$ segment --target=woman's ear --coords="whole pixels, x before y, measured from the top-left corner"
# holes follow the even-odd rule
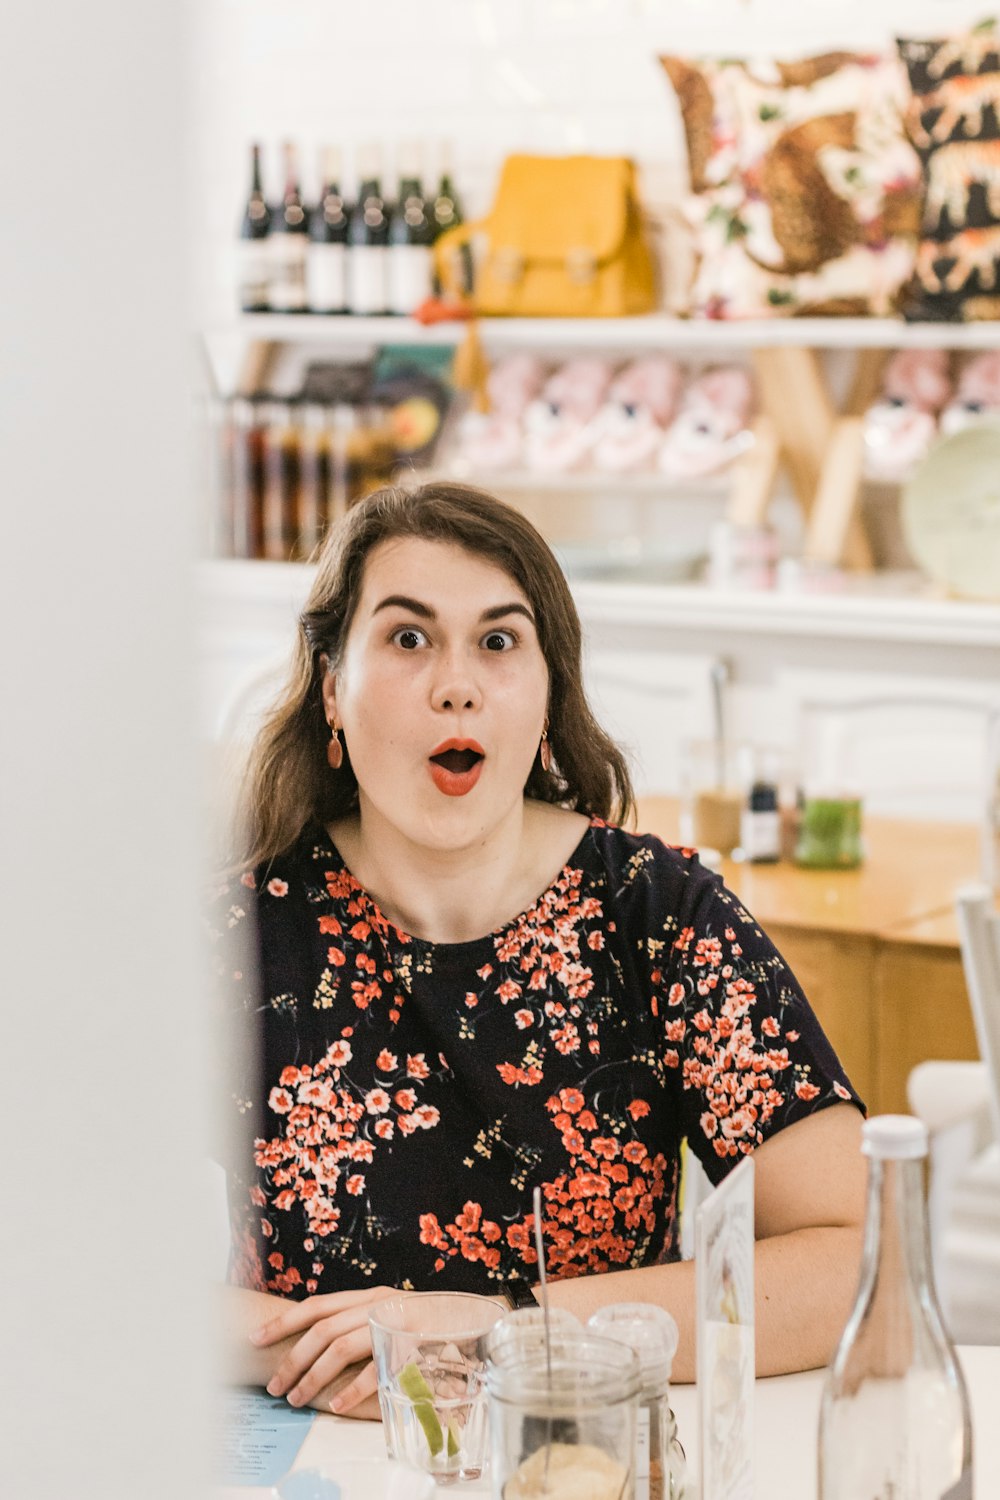
[[[325,715],[329,723],[337,722],[336,711],[336,676],[329,671],[329,659],[325,653],[319,659],[320,668],[322,673],[321,688]]]

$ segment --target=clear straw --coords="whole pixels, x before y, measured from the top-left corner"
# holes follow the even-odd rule
[[[547,1429],[545,1464],[543,1479],[543,1492],[548,1493],[548,1485],[552,1432],[551,1407],[553,1396],[552,1382],[551,1339],[548,1292],[543,1238],[541,1224],[541,1188],[537,1185],[533,1191],[534,1233],[538,1264],[544,1327],[546,1366],[550,1408]]]

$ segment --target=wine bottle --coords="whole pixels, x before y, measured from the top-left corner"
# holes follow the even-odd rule
[[[411,147],[400,151],[400,182],[399,197],[390,221],[389,238],[389,291],[388,304],[390,312],[401,315],[410,315],[431,295],[433,280],[432,247],[434,231],[420,181],[419,153]]]
[[[858,1293],[827,1376],[821,1406],[819,1436],[819,1500],[972,1500],[972,1437],[968,1396],[953,1345],[945,1329],[933,1286],[923,1175],[927,1146],[927,1128],[914,1117],[886,1115],[872,1118],[864,1124],[862,1149],[870,1160],[864,1244]]]
[[[336,314],[346,312],[348,304],[347,270],[349,211],[340,190],[340,154],[335,148],[328,148],[323,152],[320,200],[309,215],[309,243],[307,255],[307,302],[309,310],[317,313]]]
[[[300,191],[295,147],[287,142],[283,148],[285,168],[285,185],[282,203],[272,210],[270,225],[271,247],[271,273],[270,304],[273,311],[300,312],[306,309],[306,285],[305,276],[309,226]]]
[[[366,147],[359,154],[359,169],[360,185],[357,202],[351,215],[348,230],[348,307],[350,312],[359,315],[377,315],[386,313],[388,304],[388,250],[389,216],[382,194],[380,153],[376,147]]]
[[[251,147],[251,186],[240,230],[239,243],[238,291],[240,308],[245,312],[265,312],[269,306],[269,270],[267,241],[270,227],[270,216],[263,192],[261,178],[261,147],[255,143]]]
[[[446,147],[441,148],[441,175],[438,189],[432,207],[432,218],[435,241],[447,230],[461,225],[464,220],[458,196],[453,184],[449,155]],[[467,244],[452,251],[452,281],[456,289],[463,295],[470,295],[472,286],[472,261],[471,252]],[[436,280],[434,291],[440,293],[442,288]]]

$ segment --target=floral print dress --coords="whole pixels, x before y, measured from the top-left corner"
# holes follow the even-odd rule
[[[541,1185],[546,1266],[555,1278],[647,1265],[677,1258],[679,1160],[685,1136],[715,1182],[771,1134],[809,1113],[845,1099],[860,1104],[791,972],[751,916],[694,854],[593,820],[558,877],[527,912],[480,940],[455,944],[425,942],[395,928],[349,872],[324,828],[310,823],[290,851],[220,892],[210,912],[226,1015],[238,1025],[230,1055],[255,1061],[235,1065],[228,1167],[234,1230],[230,1280],[294,1298],[375,1283],[488,1292],[513,1275],[536,1280],[532,1192]]]

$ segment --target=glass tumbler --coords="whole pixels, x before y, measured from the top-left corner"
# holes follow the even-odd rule
[[[639,1362],[631,1348],[606,1338],[562,1332],[552,1337],[550,1356],[537,1340],[510,1339],[493,1343],[487,1374],[490,1413],[492,1494],[495,1500],[576,1500],[583,1494],[590,1500],[634,1500],[634,1464]]]
[[[439,1485],[481,1477],[488,1455],[488,1417],[485,1381],[487,1335],[504,1310],[488,1297],[457,1293],[404,1293],[377,1304],[369,1318],[387,1454],[431,1474]]]

